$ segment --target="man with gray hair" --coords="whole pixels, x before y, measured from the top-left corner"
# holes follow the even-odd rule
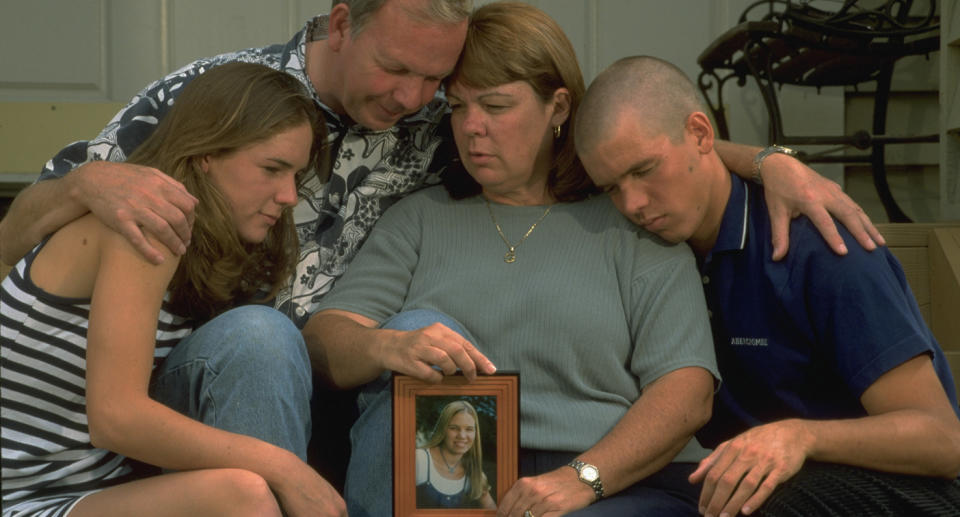
[[[300,189],[301,199],[295,211],[302,249],[294,283],[277,301],[300,327],[310,315],[312,307],[342,273],[381,212],[396,198],[437,180],[437,173],[456,153],[445,140],[447,104],[437,90],[441,79],[453,69],[464,40],[473,0],[334,0],[330,14],[313,17],[288,43],[228,53],[192,62],[140,91],[94,140],[71,143],[44,166],[40,181],[19,195],[0,225],[0,259],[13,264],[47,234],[89,210],[131,242],[147,258],[158,262],[160,255],[144,240],[144,231],[154,235],[173,252],[182,254],[190,240],[190,224],[196,199],[162,172],[121,163],[151,133],[186,84],[209,68],[233,61],[259,62],[299,78],[316,100],[326,118],[331,155],[330,170],[324,170]]]
[[[854,244],[849,232],[840,230],[851,251],[839,257],[827,247],[808,218],[795,219],[790,226],[790,251],[783,261],[772,261],[771,223],[761,187],[731,174],[715,152],[714,130],[691,81],[674,65],[652,57],[622,58],[597,77],[586,93],[575,128],[578,153],[589,175],[629,220],[673,243],[687,242],[697,255],[710,315],[722,385],[715,396],[712,420],[696,435],[704,445],[716,448],[689,478],[692,483],[703,483],[699,510],[708,516],[745,514],[772,515],[956,515],[960,510],[960,410],[946,357],[924,322],[898,262],[885,247],[869,252]]]

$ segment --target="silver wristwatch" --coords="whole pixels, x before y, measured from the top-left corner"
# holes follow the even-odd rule
[[[798,156],[798,151],[790,148],[778,145],[771,145],[758,152],[752,161],[752,170],[751,179],[758,184],[763,184],[762,178],[760,172],[760,168],[763,161],[765,159],[770,155],[776,153],[785,154],[792,157]]]
[[[592,488],[596,496],[596,500],[600,500],[604,494],[603,484],[600,478],[599,471],[596,466],[574,459],[567,465],[573,468],[578,472],[578,479]]]

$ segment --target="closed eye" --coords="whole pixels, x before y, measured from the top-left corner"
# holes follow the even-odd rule
[[[293,164],[286,160],[278,157],[270,157],[265,159],[261,166],[265,171],[273,175],[275,175],[287,170],[296,170]]]
[[[399,67],[381,66],[382,69],[389,74],[394,75],[404,75],[410,72],[403,67]]]

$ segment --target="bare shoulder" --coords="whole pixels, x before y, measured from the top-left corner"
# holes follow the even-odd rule
[[[91,294],[99,263],[100,246],[107,232],[112,232],[90,213],[69,223],[51,235],[35,258],[30,271],[31,278],[36,285],[48,293],[59,296],[74,298],[88,298]]]
[[[104,224],[92,214],[87,214],[69,223],[53,234],[37,255],[31,268],[31,278],[36,285],[48,293],[59,296],[74,298],[89,298],[92,294],[94,285],[100,270],[102,260],[105,253],[126,257],[131,266],[141,261],[147,265],[147,261],[122,236]],[[156,249],[161,250],[167,260],[161,269],[175,267],[179,259],[155,238],[147,234],[147,238]]]

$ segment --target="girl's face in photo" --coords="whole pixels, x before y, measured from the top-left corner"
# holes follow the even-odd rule
[[[467,411],[461,411],[452,418],[447,425],[445,432],[445,438],[443,444],[447,450],[457,454],[464,454],[469,451],[473,444],[476,436],[476,424],[471,414]]]
[[[278,222],[284,209],[297,203],[296,175],[308,167],[313,134],[310,125],[305,122],[280,132],[267,139],[253,143],[224,155],[203,157],[203,167],[226,200],[231,210],[234,224],[241,239],[248,243],[260,243],[265,239],[271,227]]]

